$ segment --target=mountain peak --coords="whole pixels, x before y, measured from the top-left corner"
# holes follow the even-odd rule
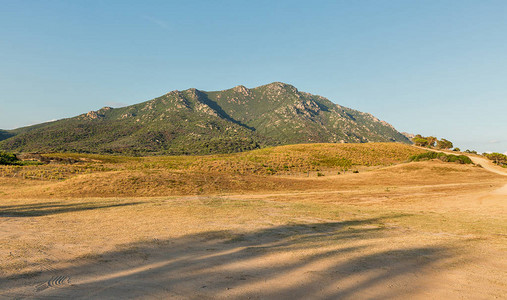
[[[190,92],[192,94],[198,94],[200,91],[201,93],[201,91],[195,88],[190,88],[184,91],[185,92]]]
[[[274,82],[261,86],[264,87],[271,88],[271,89],[288,88],[292,88],[297,89],[294,86],[283,82]]]
[[[0,149],[24,152],[43,151],[75,151],[109,153],[133,153],[200,154],[234,152],[274,145],[319,142],[335,143],[340,142],[385,142],[390,141],[409,142],[407,138],[390,126],[368,114],[334,104],[326,98],[298,91],[294,86],[281,82],[274,82],[250,89],[242,85],[226,90],[209,92],[192,88],[181,91],[173,91],[154,99],[130,106],[114,109],[107,107],[71,118],[25,128],[14,132],[11,137],[0,131]]]
[[[286,83],[280,82],[273,82],[262,86],[260,86],[257,88],[268,90],[266,91],[275,92],[280,92],[284,91],[293,93],[297,93],[298,92],[297,88],[292,85]]]
[[[238,93],[240,93],[246,96],[249,95],[250,95],[250,89],[249,89],[242,85],[237,85],[239,86],[235,86],[232,90]]]

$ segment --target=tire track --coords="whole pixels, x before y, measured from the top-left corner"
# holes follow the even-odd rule
[[[36,291],[39,292],[43,291],[49,288],[53,288],[62,287],[66,286],[70,284],[70,277],[61,275],[57,276],[54,276],[49,280],[45,282],[39,284],[35,286]]]

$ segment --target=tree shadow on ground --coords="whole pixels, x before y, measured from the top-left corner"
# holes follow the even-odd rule
[[[61,268],[49,268],[36,273],[0,278],[0,297],[28,297],[97,298],[102,299],[123,298],[234,299],[349,299],[365,298],[384,299],[412,295],[421,289],[418,276],[426,270],[434,271],[456,258],[444,246],[395,248],[385,246],[385,227],[375,226],[382,218],[310,224],[291,224],[242,233],[226,230],[205,232],[167,240],[152,240],[122,246],[118,250],[70,262],[72,266]]]
[[[32,217],[52,215],[56,214],[89,210],[94,210],[99,209],[135,205],[143,203],[141,202],[130,202],[102,204],[94,202],[68,203],[65,204],[60,202],[46,202],[42,203],[37,203],[18,205],[0,206],[0,217]]]

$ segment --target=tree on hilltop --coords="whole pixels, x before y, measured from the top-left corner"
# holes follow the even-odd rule
[[[425,137],[419,134],[417,134],[412,140],[416,146],[426,147],[430,147],[431,148],[435,147],[439,149],[450,149],[454,146],[452,142],[448,140],[443,138],[440,140],[433,136],[429,136]]]
[[[428,145],[428,140],[424,137],[419,134],[417,134],[412,140],[416,146],[427,147]]]
[[[430,137],[426,137],[426,138],[428,142],[428,146],[431,147],[435,147],[435,145],[438,140],[437,138],[433,136],[428,136]]]
[[[449,149],[453,148],[453,143],[450,141],[446,139],[442,138],[441,140],[437,141],[436,146],[439,149]]]

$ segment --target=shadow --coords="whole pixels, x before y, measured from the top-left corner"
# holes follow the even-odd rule
[[[257,130],[253,127],[249,126],[231,117],[228,113],[224,111],[220,105],[216,102],[212,100],[204,93],[198,90],[195,91],[197,92],[195,92],[197,96],[199,101],[207,105],[219,114],[219,116],[231,122],[241,126],[248,129],[252,131],[256,131]]]
[[[16,135],[16,134],[10,131],[4,130],[0,130],[0,141],[7,139]]]
[[[292,224],[268,228],[240,234],[229,230],[211,231],[165,240],[153,240],[125,245],[115,251],[64,263],[68,267],[58,268],[42,266],[40,272],[19,274],[13,277],[0,277],[0,297],[32,297],[91,298],[104,299],[113,298],[132,299],[137,298],[220,299],[224,298],[239,299],[383,299],[412,295],[424,287],[418,285],[421,273],[429,269],[436,270],[443,262],[447,263],[452,257],[446,247],[441,246],[405,248],[401,249],[385,247],[384,228],[375,226],[382,218],[309,224]]]
[[[80,211],[91,210],[134,205],[141,204],[141,202],[116,203],[114,204],[102,204],[91,202],[64,204],[57,202],[47,202],[43,203],[37,203],[20,205],[0,206],[0,217],[32,217],[43,216]]]

